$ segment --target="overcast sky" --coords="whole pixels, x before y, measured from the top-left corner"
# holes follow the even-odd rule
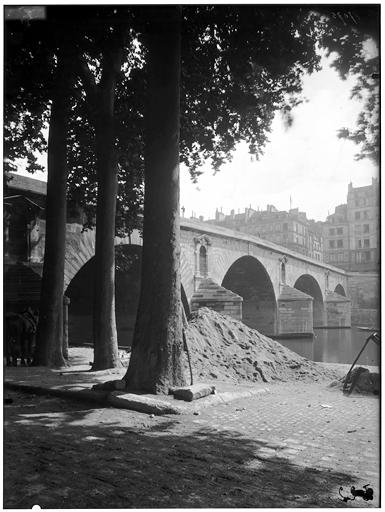
[[[352,78],[342,82],[337,73],[330,67],[327,59],[323,57],[323,70],[304,78],[304,94],[309,101],[294,109],[294,124],[287,130],[279,113],[275,118],[270,136],[270,143],[266,146],[264,154],[259,161],[252,161],[248,153],[246,144],[241,146],[235,154],[232,162],[225,165],[214,177],[209,166],[200,178],[197,185],[192,184],[186,167],[181,169],[181,206],[185,206],[185,216],[190,217],[193,211],[197,216],[202,215],[206,218],[214,218],[216,208],[222,208],[224,213],[230,213],[231,209],[243,211],[250,204],[254,209],[266,209],[266,204],[272,204],[280,210],[289,210],[291,196],[292,206],[306,212],[309,218],[324,221],[329,212],[333,213],[335,206],[346,202],[348,183],[352,182],[355,187],[371,184],[371,177],[379,175],[376,166],[366,159],[355,162],[354,157],[358,149],[354,143],[337,137],[337,130],[343,127],[354,127],[361,107],[360,102],[350,99],[350,93],[354,82]]]

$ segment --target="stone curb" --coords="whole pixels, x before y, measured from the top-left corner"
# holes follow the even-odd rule
[[[227,391],[211,395],[203,399],[191,402],[181,402],[181,404],[176,406],[165,400],[151,398],[146,396],[114,391],[98,391],[76,387],[70,389],[56,388],[28,385],[4,381],[4,388],[7,389],[40,395],[46,395],[83,401],[96,403],[101,405],[132,410],[143,413],[156,415],[177,414],[192,414],[203,409],[217,404],[230,402],[238,399],[251,397],[259,394],[268,392],[269,390],[265,388],[232,392]]]
[[[118,408],[122,408],[155,415],[178,414],[183,414],[183,409],[177,406],[174,406],[168,401],[134,394],[116,391],[108,392],[107,398],[107,402],[111,405]]]

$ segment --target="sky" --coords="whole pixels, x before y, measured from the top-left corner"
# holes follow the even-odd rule
[[[185,217],[204,215],[205,220],[213,219],[217,208],[227,214],[233,209],[242,212],[248,207],[264,210],[269,203],[281,210],[289,210],[291,206],[305,212],[310,219],[325,221],[328,214],[334,212],[335,206],[346,203],[348,185],[351,181],[354,187],[369,185],[372,177],[378,177],[378,168],[367,159],[355,161],[354,156],[359,150],[354,143],[337,137],[337,130],[343,127],[354,128],[361,106],[358,101],[350,99],[350,93],[355,81],[351,77],[344,82],[330,65],[331,60],[323,57],[321,71],[305,77],[303,92],[308,101],[293,110],[294,122],[290,128],[286,128],[280,114],[276,115],[264,154],[258,161],[253,161],[248,153],[247,144],[241,144],[235,153],[232,162],[224,165],[219,173],[214,176],[209,165],[196,185],[192,184],[186,167],[181,166],[181,204],[185,209]]]
[[[353,156],[358,152],[358,148],[353,142],[337,138],[337,131],[343,127],[354,128],[361,106],[359,102],[349,97],[354,83],[352,78],[343,81],[330,65],[331,61],[323,57],[322,70],[304,78],[303,94],[309,100],[293,110],[294,122],[290,129],[285,126],[280,114],[276,115],[263,156],[257,162],[249,156],[246,143],[240,145],[234,154],[232,162],[225,164],[215,176],[208,163],[196,184],[192,184],[187,167],[181,165],[181,196],[180,205],[185,208],[184,217],[204,216],[205,220],[215,218],[215,212],[217,208],[227,214],[233,209],[242,212],[248,207],[264,210],[271,204],[280,210],[298,208],[306,213],[309,219],[325,221],[328,214],[333,213],[336,206],[346,202],[348,185],[351,181],[354,187],[370,185],[372,177],[378,177],[378,168],[368,159],[356,161]],[[35,173],[34,178],[46,180],[46,173]],[[42,157],[41,163],[46,166],[46,157]]]

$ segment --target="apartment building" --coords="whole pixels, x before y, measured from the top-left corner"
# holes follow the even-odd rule
[[[298,208],[287,211],[279,211],[272,205],[267,205],[266,210],[258,211],[249,207],[242,213],[235,214],[234,209],[228,216],[217,210],[215,219],[207,221],[207,222],[251,234],[270,241],[294,251],[322,262],[323,260],[323,247],[322,228],[320,224],[306,218],[306,213],[298,211]]]
[[[351,271],[373,271],[378,270],[380,256],[379,251],[380,220],[379,207],[379,180],[373,177],[371,185],[354,188],[351,182],[348,187],[347,203],[336,207],[335,212],[328,216],[323,228],[323,234],[325,249],[325,262]]]

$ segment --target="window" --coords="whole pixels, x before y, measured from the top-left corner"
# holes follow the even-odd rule
[[[362,259],[362,254],[361,252],[357,252],[355,256],[356,263],[361,263]]]
[[[366,251],[365,253],[365,257],[366,261],[370,261],[371,259],[371,255],[370,251]]]
[[[337,233],[338,235],[342,235],[343,233],[343,228],[341,227],[339,228],[337,228]]]
[[[359,220],[360,218],[360,212],[358,211],[359,212],[355,212],[355,220]]]
[[[369,226],[368,224],[364,224],[363,227],[363,232],[365,233],[369,233]]]
[[[337,246],[338,248],[342,248],[343,246],[343,241],[344,240],[341,239],[337,240]]]
[[[329,235],[333,236],[335,233],[335,229],[334,228],[330,228],[329,231]]]
[[[359,238],[359,240],[357,240],[357,246],[358,248],[362,248],[362,242]]]
[[[329,248],[335,248],[335,242],[334,240],[330,240],[329,243]]]
[[[364,210],[366,211],[363,211],[363,217],[364,219],[368,219],[368,211]]]
[[[364,246],[365,248],[369,248],[370,246],[370,240],[368,239],[364,239]]]

